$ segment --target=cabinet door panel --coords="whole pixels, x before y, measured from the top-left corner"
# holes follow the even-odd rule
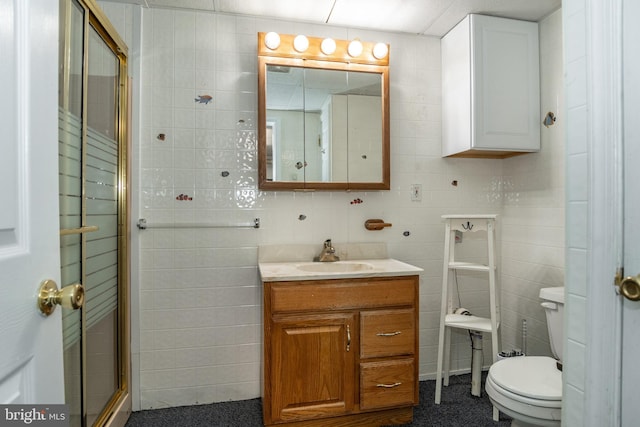
[[[360,358],[386,357],[389,356],[414,354],[415,350],[415,314],[413,309],[400,309],[396,310],[379,310],[362,312],[360,317],[361,321],[361,337]]]
[[[364,410],[382,408],[396,406],[417,404],[417,392],[415,374],[414,358],[402,359],[361,363],[360,374],[360,408]]]
[[[295,316],[282,316],[272,319],[272,343],[271,378],[272,414],[273,420],[292,421],[347,413],[353,409],[354,399],[354,355],[357,351],[355,345],[355,315],[351,313],[333,313],[335,314]]]
[[[538,37],[538,23],[474,15],[472,21],[472,40],[474,40],[473,69],[475,73],[475,88],[474,107],[476,128],[472,144],[473,148],[528,150],[540,150],[540,107]]]

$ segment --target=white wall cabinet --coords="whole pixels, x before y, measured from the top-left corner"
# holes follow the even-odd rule
[[[540,114],[538,23],[472,14],[468,16],[441,39],[442,58],[443,122],[442,133],[442,157],[454,157],[502,158],[540,150]]]

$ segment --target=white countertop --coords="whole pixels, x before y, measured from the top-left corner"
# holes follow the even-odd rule
[[[403,276],[416,275],[424,270],[420,268],[391,258],[383,259],[365,259],[331,262],[306,262],[302,261],[280,262],[259,262],[259,269],[263,282],[280,281],[318,280],[329,279]]]

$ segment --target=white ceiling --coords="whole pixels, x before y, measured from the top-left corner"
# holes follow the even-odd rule
[[[316,23],[324,23],[339,26],[428,35],[441,37],[469,13],[478,13],[533,21],[537,21],[561,7],[561,0],[107,0],[117,2],[138,4],[144,7],[162,7],[204,10],[226,13],[267,17]]]

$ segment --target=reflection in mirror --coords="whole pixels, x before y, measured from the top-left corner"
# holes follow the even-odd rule
[[[308,60],[302,61],[294,59],[274,57],[260,59],[260,131],[259,146],[260,170],[260,188],[268,189],[389,189],[388,106],[388,80],[387,67]]]
[[[266,121],[271,130],[267,135],[267,147],[271,147],[271,161],[267,160],[267,180],[272,181],[299,181],[304,182],[304,169],[300,166],[304,160],[304,147],[301,143],[304,139],[305,122],[304,117],[304,94],[303,89],[304,69],[297,67],[277,66],[267,66],[267,83],[266,87],[267,107]]]
[[[267,179],[279,181],[358,182],[381,181],[382,142],[381,105],[381,78],[379,74],[337,70],[307,69],[297,67],[267,66],[266,90],[267,94]]]

